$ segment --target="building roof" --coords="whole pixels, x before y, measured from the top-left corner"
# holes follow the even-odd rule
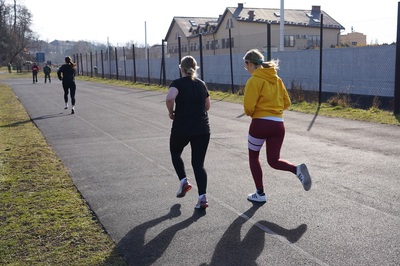
[[[184,31],[185,37],[188,37],[192,35],[194,30],[198,30],[199,27],[205,27],[207,23],[208,24],[217,24],[218,22],[218,18],[212,17],[174,17],[172,22],[168,30],[165,40],[167,40],[175,24],[178,24],[179,28],[180,28]]]
[[[333,28],[344,29],[344,27],[322,10],[320,10],[320,6],[312,6],[312,9],[307,10],[293,9],[284,9],[284,15],[285,25],[312,26],[320,27],[320,14],[323,14],[323,21],[324,27]],[[266,8],[253,8],[243,7],[243,5],[239,4],[238,7],[228,7],[225,12],[224,15],[228,12],[232,13],[234,18],[238,21],[255,22],[263,23],[280,24],[280,9]]]
[[[167,40],[176,22],[184,33],[186,37],[195,36],[201,33],[215,33],[219,29],[224,18],[227,14],[231,14],[235,20],[239,22],[262,23],[280,24],[280,9],[268,8],[253,8],[245,7],[240,2],[237,7],[227,7],[222,16],[217,17],[174,17],[165,39]],[[312,6],[310,10],[290,9],[284,9],[284,17],[285,25],[308,27],[320,27],[320,15],[323,14],[323,22],[324,28],[341,29],[339,30],[345,29],[344,27],[317,6]],[[223,28],[226,25],[222,25]]]

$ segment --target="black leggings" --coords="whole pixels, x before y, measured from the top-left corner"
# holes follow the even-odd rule
[[[45,74],[45,84],[47,82],[47,78],[48,78],[50,83],[51,83],[51,78],[50,74]]]
[[[62,84],[64,91],[64,100],[66,104],[68,102],[68,98],[69,90],[70,90],[71,103],[74,107],[75,103],[75,99],[76,85],[74,81],[67,83],[62,83]]]
[[[37,77],[37,72],[32,72],[33,82],[38,82]]]
[[[207,173],[204,167],[204,163],[207,150],[210,138],[210,134],[199,135],[195,136],[176,136],[172,133],[170,137],[170,151],[173,165],[178,176],[180,180],[186,177],[185,167],[181,156],[183,151],[186,146],[190,143],[191,147],[191,162],[193,169],[195,177],[196,182],[198,187],[198,194],[201,195],[206,193],[207,183]]]

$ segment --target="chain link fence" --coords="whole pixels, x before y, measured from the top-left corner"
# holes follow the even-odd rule
[[[351,106],[367,108],[380,102],[380,108],[392,110],[393,106],[394,94],[396,45],[383,45],[349,48],[339,48],[323,49],[321,89],[325,101],[334,96],[343,95],[352,100]],[[162,46],[149,49],[146,57],[146,49],[138,50],[134,47],[127,48],[123,47],[113,48],[108,51],[103,51],[75,54],[74,59],[78,64],[78,70],[80,75],[101,77],[135,82],[150,83],[161,85],[167,85],[173,80],[179,77],[179,58],[162,57]],[[280,67],[279,74],[289,90],[301,90],[303,99],[314,100],[319,89],[320,57],[320,50],[299,50],[301,51],[272,52],[272,59],[279,60]],[[233,54],[231,59],[228,54],[199,57],[194,56],[200,65],[199,74],[212,90],[230,91],[232,79],[235,92],[242,90],[249,76],[243,67],[243,54]],[[230,67],[231,63],[233,68],[233,80],[231,76]]]

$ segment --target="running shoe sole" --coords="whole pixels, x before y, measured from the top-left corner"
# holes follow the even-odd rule
[[[202,202],[198,204],[194,207],[197,209],[207,209],[205,208],[209,207],[208,202]]]
[[[266,196],[264,201],[264,199],[261,199],[257,197],[254,197],[252,196],[256,194],[249,194],[247,198],[248,200],[252,202],[265,203],[266,201]]]
[[[312,183],[311,178],[306,165],[305,164],[301,164],[300,167],[300,171],[303,176],[302,184],[305,191],[306,191],[310,190]]]
[[[187,183],[188,184],[184,184],[182,187],[182,191],[180,192],[178,192],[177,197],[180,198],[184,197],[188,191],[190,191],[192,187],[191,185]]]

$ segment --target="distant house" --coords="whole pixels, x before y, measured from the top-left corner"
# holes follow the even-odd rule
[[[363,34],[358,32],[352,32],[345,35],[340,35],[340,43],[341,45],[350,46],[366,46],[367,44],[366,35]]]
[[[165,39],[167,43],[167,53],[172,57],[178,56],[179,39],[180,39],[181,51],[187,54],[197,55],[199,52],[200,39],[203,47],[204,55],[229,53],[229,28],[231,31],[232,49],[233,53],[243,53],[252,48],[257,48],[263,51],[267,46],[267,24],[271,23],[271,45],[273,50],[278,50],[280,45],[280,9],[262,8],[247,8],[240,2],[237,7],[227,7],[223,15],[216,17],[174,17],[168,31]],[[284,51],[304,49],[311,49],[319,46],[320,40],[320,22],[321,14],[323,14],[323,22],[324,34],[323,47],[327,48],[338,45],[340,32],[344,27],[317,6],[312,6],[311,10],[284,10]],[[201,39],[198,37],[201,33]]]
[[[52,52],[64,54],[68,55],[69,54],[70,54],[76,42],[70,41],[53,40],[53,41],[48,44],[52,47]]]

